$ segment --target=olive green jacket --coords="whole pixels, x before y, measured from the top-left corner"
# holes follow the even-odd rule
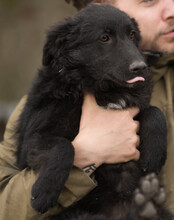
[[[174,212],[174,55],[170,56],[164,56],[156,63],[154,67],[151,68],[153,75],[154,86],[153,91],[151,102],[152,105],[157,106],[162,110],[165,115],[167,120],[168,132],[168,149],[167,160],[164,167],[162,171],[162,175],[161,175],[163,183],[166,188],[167,194],[168,195],[167,200],[168,205],[173,212]]]
[[[25,96],[15,110],[9,120],[4,137],[4,141],[0,144],[0,220],[26,220],[45,219],[49,219],[49,216],[57,214],[64,208],[70,205],[81,198],[97,185],[81,170],[75,167],[74,166],[59,198],[56,206],[43,215],[36,212],[32,209],[30,204],[31,192],[31,188],[38,175],[31,170],[25,169],[20,171],[16,165],[16,160],[14,153],[16,150],[15,142],[12,137],[13,129],[25,102]],[[154,78],[154,89],[151,102],[152,104],[161,108],[167,118],[168,128],[169,132],[168,137],[168,158],[162,173],[162,180],[167,188],[168,198],[168,205],[174,212],[174,158],[174,87],[174,57],[163,57],[152,70]],[[173,67],[171,63],[171,59],[173,63]]]

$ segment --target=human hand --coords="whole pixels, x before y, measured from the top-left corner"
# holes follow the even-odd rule
[[[84,98],[84,102],[82,108],[82,112],[80,124],[79,132],[72,143],[74,147],[75,151],[74,165],[81,168],[87,167],[90,172],[88,172],[89,175],[99,166],[104,163],[109,164],[127,162],[131,160],[139,160],[140,154],[137,148],[139,145],[139,137],[137,133],[139,129],[139,122],[132,119],[139,113],[139,109],[137,107],[131,108],[124,110],[119,110],[105,109],[97,105],[96,101],[93,95],[87,93]],[[91,164],[95,165],[90,169]]]

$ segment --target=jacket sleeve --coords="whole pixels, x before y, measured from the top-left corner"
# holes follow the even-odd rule
[[[17,147],[15,143],[13,132],[14,132],[15,124],[23,107],[25,103],[26,97],[24,97],[20,102],[14,111],[9,120],[7,124],[6,129],[4,136],[4,141],[0,145],[0,220],[9,219],[16,219],[20,220],[29,219],[47,219],[47,217],[57,214],[64,208],[70,206],[74,202],[78,200],[84,196],[96,186],[92,179],[85,174],[82,170],[76,167],[73,167],[68,179],[62,192],[58,200],[57,206],[56,206],[43,215],[38,213],[33,210],[30,204],[31,193],[31,189],[33,184],[37,178],[37,174],[32,170],[27,169],[19,170],[16,164],[16,159],[15,154]]]

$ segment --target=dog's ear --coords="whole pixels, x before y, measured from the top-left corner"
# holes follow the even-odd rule
[[[139,29],[138,24],[134,18],[131,18],[131,20],[135,28],[139,31]]]
[[[49,66],[54,59],[58,59],[62,49],[64,47],[67,37],[70,32],[70,19],[66,19],[65,21],[58,25],[53,27],[49,32],[48,30],[47,39],[45,45],[43,49],[43,52],[42,63],[45,66]],[[58,60],[57,61],[58,63]]]
[[[47,42],[46,43],[43,50],[42,64],[45,66],[48,66],[51,62],[53,58],[53,57],[50,52],[50,49],[49,49],[51,45],[51,43]]]

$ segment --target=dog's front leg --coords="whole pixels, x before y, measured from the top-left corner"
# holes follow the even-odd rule
[[[54,206],[57,202],[57,200],[72,167],[74,156],[74,149],[70,141],[63,138],[46,138],[41,141],[35,137],[34,144],[37,148],[30,149],[28,153],[28,165],[39,173],[38,179],[37,179],[32,188],[31,197],[31,204],[34,209],[42,213],[46,212],[49,208]],[[31,144],[32,140],[27,142],[28,146]],[[45,147],[44,149],[43,144]]]
[[[159,173],[161,169],[165,162],[167,153],[167,135],[166,122],[165,118],[163,114],[158,108],[150,106],[150,107],[141,112],[138,116],[138,120],[140,121],[140,129],[139,133],[140,137],[140,161],[139,159],[140,166],[144,172],[144,173],[148,173],[152,172]]]

